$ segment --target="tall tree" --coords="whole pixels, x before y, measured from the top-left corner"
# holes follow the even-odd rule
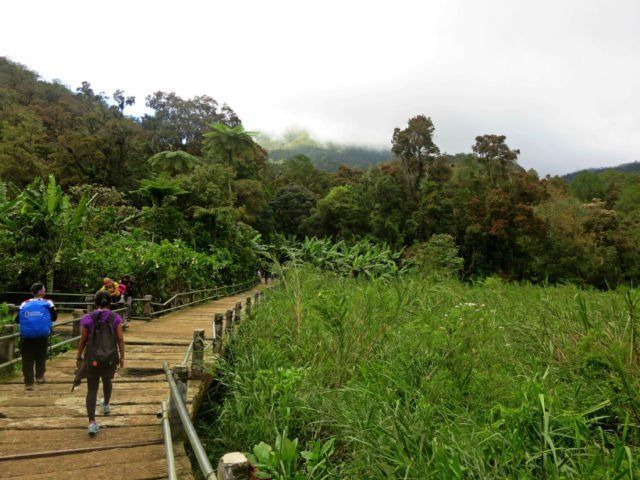
[[[313,213],[304,223],[302,228],[312,234],[324,236],[332,236],[345,239],[352,239],[367,233],[368,229],[367,207],[364,203],[363,193],[349,186],[340,186],[332,188],[325,198],[321,199]]]
[[[495,186],[503,182],[507,179],[509,171],[513,169],[516,164],[520,151],[516,149],[511,150],[505,142],[506,138],[504,135],[485,135],[476,137],[476,142],[472,147],[473,152],[476,154],[479,162],[483,167],[491,185]]]
[[[194,155],[200,155],[202,143],[202,134],[208,130],[211,124],[219,122],[232,127],[240,125],[240,121],[235,112],[225,105],[220,109],[217,101],[211,97],[204,95],[185,100],[173,92],[169,93],[158,91],[146,97],[146,106],[155,111],[154,115],[145,115],[142,120],[143,125],[151,134],[151,145],[153,153],[165,150],[183,150]]]
[[[313,192],[303,186],[295,184],[288,184],[279,188],[270,204],[274,214],[277,231],[289,235],[298,235],[302,233],[300,228],[303,220],[309,216],[316,203],[316,197]]]
[[[577,198],[584,202],[592,201],[594,199],[605,199],[606,187],[602,178],[599,174],[587,171],[584,171],[577,174],[570,184],[570,190]]]
[[[439,149],[433,139],[435,128],[431,119],[423,115],[419,115],[410,119],[408,123],[408,127],[404,129],[395,128],[392,139],[392,151],[401,162],[411,193],[417,198],[419,191],[420,185],[427,171],[428,167],[432,165],[436,157],[439,153]]]
[[[303,155],[296,155],[289,158],[282,163],[275,165],[276,171],[276,177],[273,181],[275,187],[279,188],[287,185],[294,184],[304,187],[318,196],[325,196],[330,187],[330,177],[328,173],[317,169],[312,163],[310,159]]]
[[[119,88],[113,93],[112,97],[115,103],[118,110],[123,115],[125,107],[135,105],[135,96],[125,96],[125,92]]]
[[[410,222],[413,203],[407,201],[406,185],[398,169],[386,167],[375,167],[368,170],[364,177],[362,187],[365,197],[364,201],[367,206],[368,214],[368,221],[373,235],[381,241],[400,248],[406,242],[410,242],[416,232]]]
[[[363,180],[365,171],[357,168],[352,168],[348,166],[341,165],[336,171],[330,174],[331,185],[332,187],[345,185],[356,186],[361,184]]]

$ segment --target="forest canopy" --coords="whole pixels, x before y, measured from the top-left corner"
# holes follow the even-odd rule
[[[206,262],[220,283],[245,278],[262,264],[255,251],[258,244],[281,244],[283,239],[325,238],[352,244],[362,241],[389,246],[408,262],[420,251],[436,258],[443,252],[456,252],[461,260],[455,272],[468,279],[490,275],[536,282],[573,282],[604,287],[640,280],[640,173],[610,170],[579,173],[568,182],[558,177],[542,178],[518,165],[519,150],[502,134],[483,134],[469,140],[469,152],[453,154],[444,153],[435,141],[436,123],[421,113],[389,132],[389,151],[318,143],[305,131],[294,131],[277,140],[246,130],[233,108],[205,94],[185,99],[173,92],[155,91],[142,100],[118,90],[109,96],[96,92],[87,81],[73,91],[57,82],[46,82],[19,64],[0,57],[0,244],[1,288],[21,288],[44,275],[55,289],[90,289],[102,273],[124,274],[129,265],[171,258],[178,270],[188,264]],[[141,100],[151,111],[140,118],[127,115],[128,107]],[[197,288],[206,273],[178,281]],[[139,275],[151,281],[151,272],[138,267]],[[156,285],[158,295],[171,287]],[[423,259],[416,263],[427,266],[434,263]],[[184,259],[170,251],[186,252]]]

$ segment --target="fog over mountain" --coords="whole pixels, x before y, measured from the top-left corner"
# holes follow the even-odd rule
[[[613,165],[639,160],[640,88],[639,35],[640,3],[633,0],[612,2],[567,0],[523,3],[504,0],[473,1],[323,2],[167,2],[39,2],[27,0],[3,6],[0,53],[41,73],[45,79],[58,79],[74,88],[89,79],[96,91],[112,92],[119,87],[139,99],[133,114],[145,112],[143,97],[155,90],[174,91],[185,97],[206,93],[232,106],[248,128],[277,136],[292,126],[302,126],[320,140],[388,148],[394,126],[404,126],[408,118],[420,113],[432,117],[436,127],[436,140],[442,151],[452,153],[469,151],[476,135],[491,133],[506,135],[509,146],[521,149],[520,164],[543,173],[561,174],[583,168]]]

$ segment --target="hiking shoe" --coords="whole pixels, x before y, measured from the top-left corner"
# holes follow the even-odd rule
[[[45,378],[43,375],[42,377],[38,378],[36,378],[36,384],[44,384],[46,383]]]
[[[34,385],[32,384],[28,384],[30,385],[25,384],[25,389],[26,391],[30,391],[34,390]]]
[[[88,427],[88,435],[93,436],[95,436],[99,431],[99,425],[95,422],[91,422]]]
[[[102,410],[102,415],[109,415],[111,412],[110,405],[104,403],[104,400],[101,400],[100,402],[101,412]]]

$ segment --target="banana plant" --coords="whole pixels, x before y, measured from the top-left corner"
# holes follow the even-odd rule
[[[82,237],[82,230],[87,210],[87,199],[84,195],[74,208],[71,203],[69,198],[62,190],[52,174],[46,184],[41,180],[34,182],[17,195],[14,200],[5,200],[0,203],[0,229],[6,230],[9,234],[14,236],[18,246],[23,238],[35,238],[35,243],[31,245],[24,245],[24,249],[34,249],[32,253],[40,258],[40,263],[43,267],[48,291],[52,291],[54,284],[54,271],[61,261],[64,250],[81,241]]]
[[[393,251],[386,245],[377,244],[364,240],[351,244],[342,240],[335,242],[328,238],[319,239],[315,238],[306,238],[301,242],[288,244],[286,248],[287,257],[295,264],[306,263],[325,271],[331,271],[344,276],[364,276],[368,278],[390,278],[404,272],[398,266],[402,252]]]

